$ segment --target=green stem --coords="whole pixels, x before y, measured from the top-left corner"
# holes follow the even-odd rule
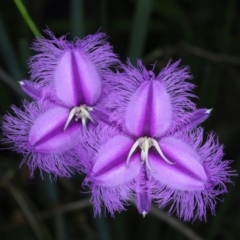
[[[28,25],[33,34],[37,37],[40,37],[41,35],[36,26],[32,20],[25,7],[22,3],[21,0],[14,0],[15,3],[18,9],[22,15],[24,19]]]

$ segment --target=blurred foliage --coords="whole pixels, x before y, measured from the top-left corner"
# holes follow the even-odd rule
[[[182,58],[183,64],[189,65],[194,78],[193,82],[197,85],[196,93],[199,97],[196,101],[198,107],[214,108],[210,118],[203,124],[207,131],[214,130],[225,145],[226,159],[234,159],[233,168],[240,170],[240,116],[238,107],[240,102],[240,2],[235,0],[210,1],[206,0],[199,1],[193,0],[117,0],[113,1],[107,0],[24,0],[23,2],[38,29],[42,30],[47,26],[58,36],[70,33],[67,37],[73,39],[77,36],[81,37],[87,34],[96,32],[100,29],[110,36],[109,40],[120,57],[125,62],[128,56],[135,63],[137,58],[142,58],[147,67],[151,68],[154,63],[156,72],[165,66],[168,60]],[[21,156],[6,149],[1,149],[0,157],[0,239],[7,240],[15,239],[62,240],[78,239],[95,240],[122,239],[126,240],[135,239],[177,239],[186,239],[185,230],[195,231],[196,236],[189,239],[224,239],[229,240],[240,239],[240,190],[240,184],[237,177],[233,178],[234,184],[229,186],[229,193],[222,197],[223,201],[218,203],[215,216],[208,216],[207,222],[179,223],[174,216],[163,218],[157,213],[148,215],[143,219],[137,212],[134,206],[130,206],[128,210],[111,218],[107,213],[100,218],[94,218],[92,208],[88,202],[89,193],[82,193],[81,182],[85,176],[75,176],[71,179],[61,179],[51,181],[48,175],[42,176],[36,171],[34,179],[30,179],[28,170],[26,166],[18,167],[21,161]],[[24,96],[19,87],[17,81],[28,77],[28,69],[26,63],[32,53],[30,47],[34,37],[13,1],[0,0],[0,119],[10,108],[11,104],[20,105]]]

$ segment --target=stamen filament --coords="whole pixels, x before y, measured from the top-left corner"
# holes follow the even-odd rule
[[[148,157],[148,154],[145,161],[147,167],[151,172],[156,173],[158,172],[154,170],[153,170],[150,164]]]
[[[126,161],[126,165],[128,168],[129,164],[129,161],[132,155],[139,145],[139,138],[133,145],[128,154],[128,156]]]
[[[131,157],[138,147],[140,147],[141,151],[141,157],[142,163],[145,163],[147,168],[148,168],[151,172],[156,173],[158,172],[154,170],[153,169],[150,164],[148,156],[149,156],[149,150],[152,146],[155,147],[156,150],[163,160],[169,164],[175,164],[166,158],[166,157],[163,153],[158,143],[155,139],[147,137],[142,137],[138,139],[137,139],[135,143],[132,146],[129,152],[127,157],[126,164],[127,168],[129,166],[129,162]]]
[[[164,161],[170,164],[176,164],[172,162],[166,158],[161,149],[158,143],[155,139],[150,139],[152,140],[152,144],[156,149],[159,154],[163,159]]]
[[[63,132],[64,130],[65,132],[70,122],[75,115],[76,111],[76,107],[74,107],[70,112],[66,122],[64,126]]]
[[[86,126],[86,118],[83,117],[82,120],[82,124],[85,128]]]
[[[81,119],[82,124],[85,128],[87,124],[87,120],[89,120],[93,123],[97,123],[95,121],[90,114],[89,111],[93,111],[93,108],[88,106],[84,104],[78,107],[74,107],[70,112],[67,119],[66,123],[65,123],[63,131],[67,131],[66,130],[74,116],[76,117],[75,120],[75,121],[79,121],[77,120]]]
[[[92,108],[87,110],[88,109],[86,109],[82,106],[81,105],[80,109],[82,113],[82,115],[86,117],[87,120],[88,118],[91,122],[96,123],[89,113],[88,111],[92,111]]]

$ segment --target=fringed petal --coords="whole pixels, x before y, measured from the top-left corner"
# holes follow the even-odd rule
[[[113,217],[115,212],[120,212],[124,210],[125,210],[126,205],[129,205],[128,201],[130,201],[132,196],[134,187],[135,185],[135,181],[134,179],[130,182],[126,184],[119,185],[114,187],[110,187],[100,186],[87,183],[88,179],[86,179],[84,184],[89,186],[91,190],[92,194],[90,201],[92,202],[94,209],[94,215],[96,216],[101,214],[102,206],[103,205],[108,210],[112,217]]]
[[[152,97],[153,101],[149,106],[153,106],[159,115],[155,115],[156,118],[150,118],[154,125],[148,127],[154,131],[150,136],[160,137],[165,133],[166,129],[169,129],[169,119],[171,125],[170,129],[174,129],[178,126],[186,122],[188,116],[188,113],[195,110],[195,105],[189,98],[195,97],[191,92],[194,86],[186,80],[192,79],[187,67],[179,67],[180,60],[174,63],[169,62],[167,66],[161,70],[160,74],[155,78],[153,71],[147,71],[139,59],[137,69],[129,61],[126,65],[122,65],[123,72],[115,74],[115,86],[106,99],[106,105],[113,111],[111,115],[111,121],[115,122],[121,126],[126,128],[126,120],[123,116],[127,116],[127,122],[131,121],[131,116],[134,120],[134,114],[130,115],[132,110],[138,117],[141,116],[140,120],[145,116],[149,116],[149,108],[146,109],[147,101],[150,103],[152,102],[147,100],[147,96],[151,96],[151,94],[147,95],[149,89],[144,87],[148,82],[153,84]],[[132,129],[131,134],[136,132],[135,128],[142,124],[141,122],[134,121],[136,126],[132,128],[133,124],[129,124],[127,127],[127,131]],[[140,99],[140,94],[143,94],[143,100]],[[162,116],[164,120],[159,120]],[[165,119],[164,112],[167,114]],[[144,93],[142,93],[144,88]]]
[[[13,149],[20,153],[24,155],[22,163],[26,163],[30,170],[32,177],[34,172],[38,167],[41,171],[45,171],[48,173],[52,173],[56,176],[65,177],[70,177],[76,170],[81,171],[81,165],[79,165],[79,161],[75,147],[77,141],[76,137],[74,141],[71,138],[71,144],[64,143],[69,147],[67,151],[57,148],[57,152],[40,152],[36,150],[34,146],[29,143],[29,139],[30,131],[33,127],[36,122],[36,119],[40,120],[43,119],[44,123],[48,125],[48,126],[53,125],[52,126],[58,122],[54,115],[50,115],[48,121],[42,117],[46,112],[49,109],[42,105],[40,106],[33,102],[33,103],[23,102],[24,110],[19,109],[14,106],[12,108],[15,114],[15,116],[8,114],[4,116],[2,129],[5,137],[3,140],[4,143],[14,143]],[[40,128],[48,128],[39,122],[38,124],[39,130],[36,125],[35,128],[36,132],[44,130]],[[66,149],[65,146],[60,146],[62,147]],[[49,121],[50,123],[46,123]]]
[[[60,107],[55,107],[45,112],[38,117],[31,128],[29,135],[29,143],[37,152],[48,153],[61,153],[75,146],[76,142],[80,135],[80,131],[81,127],[80,123],[74,123],[70,124],[66,131],[64,131],[64,126],[67,120],[68,114],[68,109]]]
[[[133,143],[133,139],[123,136],[119,135],[111,139],[107,142],[100,148],[95,160],[92,171],[89,178],[93,178],[95,183],[100,186],[105,186],[112,187],[117,186],[121,184],[127,183],[134,179],[139,173],[141,168],[140,155],[135,153],[131,158],[131,162],[130,160],[129,166],[126,166],[127,157]]]
[[[226,183],[231,182],[230,177],[236,175],[236,172],[229,167],[231,161],[226,160],[222,161],[223,153],[223,148],[215,138],[213,134],[210,134],[205,143],[202,145],[203,131],[201,128],[187,134],[185,133],[176,133],[175,137],[184,142],[193,150],[198,157],[198,162],[202,165],[207,177],[203,188],[195,188],[193,180],[188,182],[189,188],[187,189],[181,189],[181,178],[178,183],[177,178],[175,185],[167,183],[164,179],[156,178],[153,174],[151,180],[153,197],[160,208],[167,206],[169,210],[168,213],[171,214],[175,212],[181,218],[185,221],[189,221],[197,219],[204,220],[206,221],[207,209],[209,209],[213,215],[215,211],[216,200],[220,197],[217,195],[227,192]],[[167,149],[162,143],[161,145],[165,154]],[[192,165],[192,161],[186,162],[186,164]],[[184,172],[190,176],[191,176],[191,172]],[[170,154],[176,155],[175,151]],[[185,152],[182,156],[186,156]],[[155,165],[153,161],[151,165]],[[197,176],[201,176],[200,172]],[[172,175],[172,179],[176,176]],[[170,151],[171,146],[169,148]]]
[[[126,165],[126,161],[128,153],[134,141],[130,138],[121,134],[117,130],[102,123],[101,123],[96,127],[91,127],[85,132],[79,147],[79,154],[80,158],[83,163],[87,176],[84,182],[84,185],[88,185],[92,193],[91,202],[93,203],[95,215],[100,214],[101,212],[101,205],[104,205],[113,217],[115,211],[120,211],[124,210],[128,200],[130,200],[134,191],[137,177],[142,165],[139,158],[139,154],[132,157],[128,167]]]
[[[48,86],[53,90],[48,93],[52,94],[52,99],[60,99],[65,106],[69,107],[78,106],[84,100],[86,105],[91,105],[95,104],[100,95],[101,90],[106,93],[112,88],[111,83],[112,81],[110,67],[119,63],[117,56],[113,53],[112,48],[106,40],[106,35],[103,33],[97,33],[93,35],[90,35],[81,40],[76,38],[76,43],[67,41],[65,36],[58,38],[55,37],[51,31],[47,29],[45,32],[49,37],[49,39],[43,38],[38,38],[33,44],[33,49],[38,53],[30,59],[29,64],[31,71],[31,80],[34,81],[41,82],[44,86]]]
[[[100,96],[101,90],[101,82],[100,77],[96,70],[95,66],[93,64],[84,53],[77,49],[73,49],[65,52],[59,61],[56,67],[54,74],[54,81],[56,93],[57,97],[62,101],[62,103],[69,107],[79,106],[81,104],[86,104],[90,106],[94,105]]]
[[[187,116],[185,116],[186,121],[179,125],[174,129],[170,129],[170,132],[172,131],[172,133],[175,132],[187,132],[191,130],[199,125],[203,122],[209,117],[212,110],[213,109],[209,109],[201,108],[203,109],[198,109],[192,112],[187,114]],[[167,135],[171,135],[171,133],[169,134],[168,132]]]
[[[173,109],[171,110],[173,111],[172,126],[180,125],[186,121],[187,113],[195,110],[195,106],[194,102],[192,102],[190,98],[196,97],[192,92],[194,85],[188,82],[192,77],[189,71],[189,67],[185,66],[180,66],[181,59],[175,62],[169,61],[166,67],[162,69],[158,76],[157,75],[156,80],[160,81],[165,87],[167,91],[171,97],[171,101]]]
[[[40,100],[42,96],[42,92],[43,86],[42,86],[39,84],[34,83],[28,80],[23,80],[19,82],[22,89],[25,93],[33,99],[36,100]]]
[[[155,179],[169,187],[172,187],[181,190],[203,190],[208,180],[207,174],[206,174],[199,157],[197,153],[189,146],[185,143],[178,139],[171,137],[167,137],[160,140],[159,144],[164,154],[173,164],[169,164],[166,162],[158,155],[150,152],[149,157],[151,166],[158,173],[152,173],[151,176]]]
[[[162,84],[156,81],[146,81],[140,86],[132,96],[129,103],[126,108],[125,123],[127,130],[132,134],[137,137],[144,136],[155,137],[159,137],[165,133],[168,129],[171,124],[172,116],[172,108],[170,98],[166,90]]]

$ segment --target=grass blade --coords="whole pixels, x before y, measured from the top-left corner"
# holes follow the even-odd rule
[[[85,32],[84,27],[84,5],[82,0],[71,0],[70,11],[70,30],[73,37],[80,37],[80,38],[84,37]]]
[[[129,57],[132,62],[135,63],[137,58],[141,57],[142,53],[143,53],[144,45],[146,40],[147,34],[147,30],[150,19],[151,14],[152,0],[138,0],[134,15],[132,31],[131,32],[129,45],[128,54]]]
[[[13,47],[10,41],[7,33],[3,23],[0,17],[0,51],[2,54],[4,61],[6,65],[7,69],[12,76],[14,78],[18,80],[22,79],[23,78],[23,74],[21,70],[20,69]]]
[[[25,7],[22,3],[21,0],[14,0],[15,3],[18,9],[22,15],[27,24],[34,35],[36,37],[40,37],[41,35],[37,28],[35,24],[32,20]]]

